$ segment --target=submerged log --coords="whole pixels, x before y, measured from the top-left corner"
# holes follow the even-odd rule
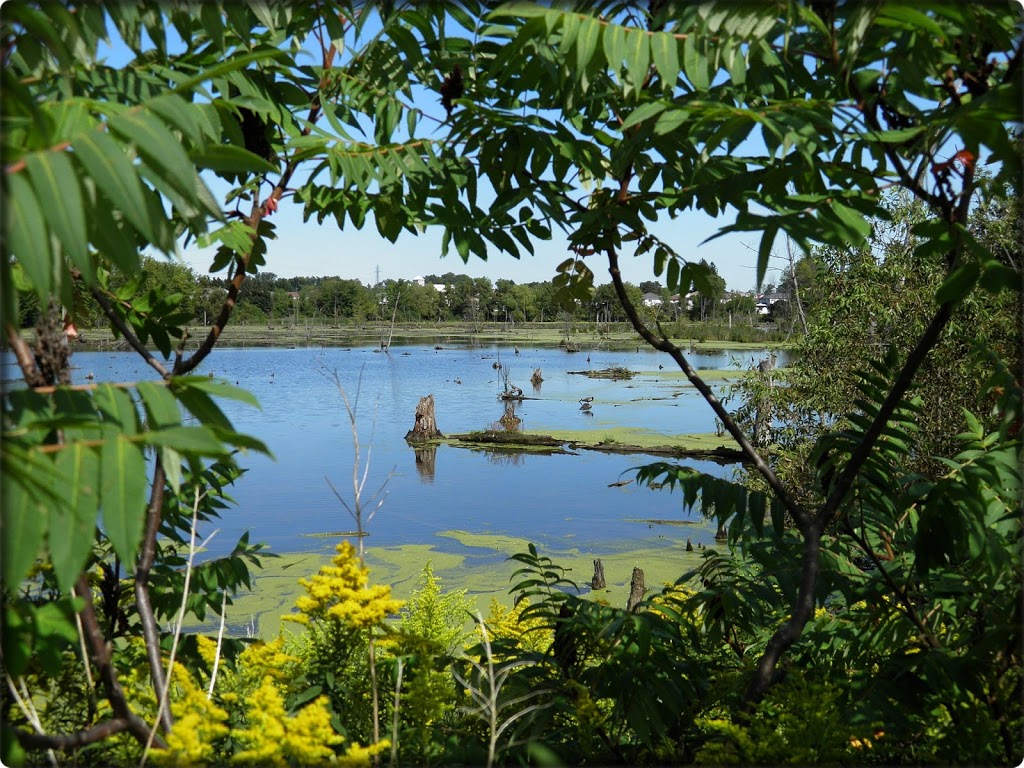
[[[405,440],[409,442],[423,442],[443,438],[444,436],[437,428],[433,395],[431,394],[420,399],[415,411],[415,423],[413,429],[406,433]]]
[[[593,560],[594,569],[594,573],[591,584],[592,589],[597,590],[606,588],[606,582],[602,560],[598,559]]]
[[[634,612],[639,604],[642,602],[645,591],[645,579],[643,570],[638,567],[634,567],[632,574],[630,589],[630,594],[627,603],[626,609],[630,612]]]

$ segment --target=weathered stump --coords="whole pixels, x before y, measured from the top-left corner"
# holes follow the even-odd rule
[[[694,549],[694,548],[690,539],[691,538],[687,538],[686,547],[686,551],[690,552],[695,550]]]
[[[531,382],[535,387],[540,385],[543,380],[542,374],[540,368],[536,368],[533,373],[531,377]]]
[[[728,537],[725,521],[721,520],[719,522],[715,537],[716,540],[721,541],[726,540]]]
[[[406,433],[405,440],[409,442],[424,442],[444,437],[437,427],[436,421],[433,395],[431,394],[420,399],[415,411],[415,421],[413,429]]]
[[[593,560],[594,569],[594,573],[591,584],[592,589],[597,590],[606,588],[606,582],[602,560],[598,559]]]
[[[432,483],[434,479],[435,471],[437,448],[437,444],[414,448],[415,466],[421,480]]]
[[[643,599],[645,592],[645,579],[643,570],[638,567],[634,567],[632,574],[630,589],[630,594],[627,603],[626,609],[630,612],[634,612]]]

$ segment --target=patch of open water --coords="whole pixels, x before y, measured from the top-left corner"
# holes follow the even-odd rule
[[[198,371],[249,389],[261,402],[261,410],[230,401],[220,404],[239,430],[263,439],[275,457],[248,455],[239,462],[250,470],[231,491],[237,505],[225,511],[208,551],[213,555],[229,551],[243,531],[278,552],[331,551],[338,538],[316,535],[354,529],[354,523],[328,485],[327,478],[351,506],[354,450],[349,422],[333,377],[335,372],[357,410],[357,426],[363,461],[369,462],[364,501],[386,483],[382,506],[366,525],[368,547],[428,543],[443,551],[457,551],[462,545],[437,533],[454,529],[519,537],[555,547],[597,548],[602,540],[658,538],[667,528],[636,520],[689,520],[697,524],[673,531],[692,538],[694,545],[713,542],[713,529],[701,521],[699,511],[683,512],[681,495],[637,486],[608,487],[631,476],[630,469],[655,460],[643,455],[614,455],[582,450],[578,455],[499,454],[440,445],[432,473],[418,471],[413,450],[404,441],[420,396],[434,394],[438,426],[446,435],[485,429],[498,420],[504,409],[496,395],[503,388],[495,362],[508,363],[512,380],[530,396],[516,410],[528,430],[641,428],[668,435],[714,431],[713,413],[686,380],[664,376],[672,361],[655,352],[594,351],[571,354],[556,348],[523,348],[516,356],[511,346],[447,346],[440,350],[424,344],[393,346],[387,355],[370,348],[218,349]],[[129,381],[154,378],[151,370],[132,352],[77,352],[72,356],[73,381]],[[697,368],[745,370],[757,353],[725,352],[690,356]],[[622,366],[642,373],[629,382],[594,379],[568,372]],[[734,470],[710,462],[684,462],[716,476],[729,476]],[[17,376],[12,356],[4,354],[2,379],[9,382]],[[535,392],[528,381],[535,367],[542,370],[544,382]],[[592,415],[579,411],[579,399],[594,397]]]

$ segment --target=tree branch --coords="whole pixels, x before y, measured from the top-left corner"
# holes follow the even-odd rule
[[[12,324],[8,323],[6,329],[9,343],[15,355],[28,387],[37,388],[47,384],[37,366],[31,351],[19,332]]]
[[[83,572],[79,577],[74,590],[76,595],[84,600],[84,606],[80,614],[84,633],[93,660],[106,689],[107,699],[116,718],[126,721],[125,729],[143,746],[149,738],[150,728],[143,719],[131,711],[111,660],[110,653],[96,617],[91,591],[87,575]],[[154,743],[160,748],[166,748],[166,744],[159,736]]]
[[[129,726],[128,720],[121,718],[114,718],[100,723],[84,730],[69,734],[44,734],[15,730],[19,744],[26,749],[54,749],[67,750],[92,744],[127,730]]]
[[[626,293],[618,263],[618,257],[613,248],[607,248],[609,270],[616,293],[623,308],[633,327],[650,346],[671,356],[693,385],[706,400],[732,437],[736,440],[744,454],[763,477],[789,512],[798,523],[809,523],[810,515],[792,497],[725,408],[708,386],[697,374],[681,350],[667,338],[655,336],[640,318]]]
[[[815,516],[823,525],[832,519],[850,490],[859,471],[873,449],[883,430],[905,394],[909,389],[918,370],[939,339],[952,314],[953,302],[947,302],[941,305],[908,357],[874,420],[849,458],[825,502]]]
[[[148,590],[148,583],[156,552],[156,540],[162,518],[162,510],[166,475],[159,455],[157,455],[154,467],[150,501],[147,507],[145,532],[135,571],[134,589],[136,601],[136,610],[141,621],[151,675],[154,687],[158,695],[164,690],[164,678],[160,647],[160,638]],[[169,731],[174,724],[168,707],[164,708],[160,719],[165,730]]]
[[[822,531],[818,520],[812,520],[800,529],[803,536],[802,554],[798,592],[791,617],[777,629],[768,642],[746,691],[745,700],[749,707],[759,702],[772,684],[778,662],[788,649],[799,639],[806,624],[814,614],[816,581],[821,568],[819,556]]]
[[[145,347],[132,330],[117,313],[107,298],[97,286],[92,286],[90,292],[99,304],[106,316],[126,340],[132,348],[142,356],[146,363],[156,370],[165,380],[170,375],[166,369]]]

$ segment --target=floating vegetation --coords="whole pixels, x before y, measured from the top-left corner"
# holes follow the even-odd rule
[[[575,371],[568,371],[567,373],[573,375],[583,375],[593,379],[629,380],[633,378],[637,373],[627,368],[619,366],[613,366],[599,370]]]
[[[336,532],[327,532],[305,533],[298,534],[303,537],[320,538],[345,537],[365,537],[369,535],[369,532],[365,531],[340,531]]]

